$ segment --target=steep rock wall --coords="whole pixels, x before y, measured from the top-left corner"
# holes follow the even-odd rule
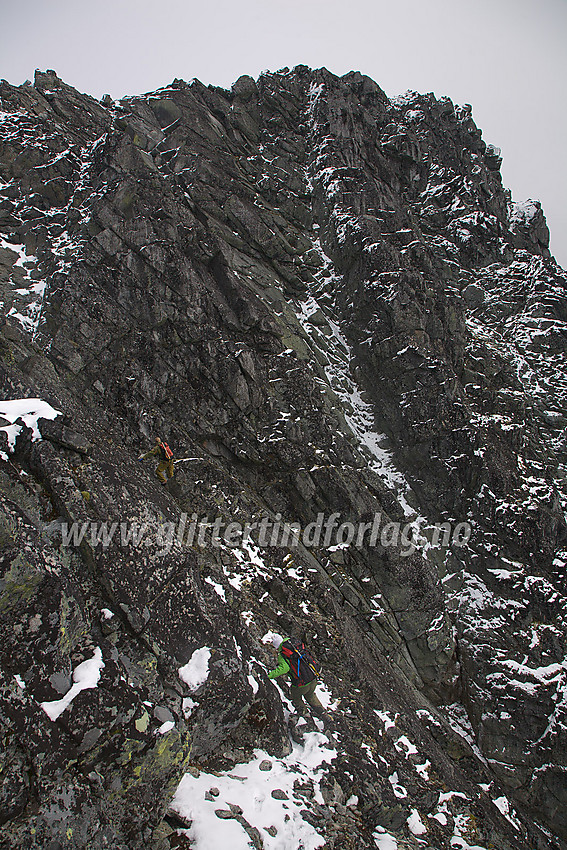
[[[467,107],[411,93],[392,101],[369,78],[300,68],[236,81],[231,91],[178,81],[159,92],[114,103],[78,94],[49,71],[19,89],[1,83],[0,199],[3,398],[43,397],[68,418],[41,427],[45,440],[35,443],[24,428],[3,466],[3,675],[4,775],[10,775],[0,809],[8,846],[175,846],[171,823],[163,819],[175,787],[186,771],[222,771],[246,762],[258,745],[277,758],[290,751],[280,698],[264,674],[269,660],[260,638],[271,629],[307,635],[324,666],[325,685],[339,702],[331,721],[339,754],[326,774],[331,791],[307,810],[329,846],[374,846],[377,826],[413,846],[417,811],[431,846],[563,847],[565,842],[564,395],[565,274],[548,255],[546,225],[537,202],[514,205],[501,183],[498,151],[485,145]],[[334,514],[351,523],[412,523],[419,544],[411,555],[401,539],[357,546],[260,546],[261,519],[309,525]],[[186,544],[178,529],[191,516],[257,525],[239,546]],[[97,688],[82,691],[54,722],[40,706],[69,691],[73,671],[98,648],[104,663]],[[173,481],[163,489],[136,460],[159,432],[182,458]],[[146,525],[143,542],[91,538],[91,523]],[[211,649],[209,676],[195,693],[178,673],[203,646]],[[474,532],[466,546],[433,547],[435,524],[467,522]],[[410,740],[431,765],[431,776],[414,770],[400,739]],[[63,545],[62,522],[89,525],[80,546]],[[520,808],[509,817],[505,794]]]

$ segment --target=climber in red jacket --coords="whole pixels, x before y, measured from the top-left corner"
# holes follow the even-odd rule
[[[138,458],[139,461],[143,461],[153,456],[159,457],[160,461],[154,473],[163,485],[167,484],[168,478],[172,478],[174,474],[174,468],[173,453],[167,443],[161,440],[159,436],[156,436],[155,441],[156,444],[154,448]]]

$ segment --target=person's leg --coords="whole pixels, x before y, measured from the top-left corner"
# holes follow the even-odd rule
[[[303,713],[304,705],[302,694],[302,688],[298,686],[292,685],[290,689],[290,698],[299,716]]]
[[[314,711],[315,714],[320,714],[324,715],[326,713],[324,707],[317,696],[315,690],[318,681],[315,678],[313,681],[304,686],[303,696]]]
[[[173,459],[169,459],[167,467],[167,470],[168,478],[173,478],[174,474],[174,464]]]
[[[162,484],[167,484],[167,479],[165,474],[165,470],[167,466],[167,462],[161,461],[158,465],[155,471],[155,474]]]

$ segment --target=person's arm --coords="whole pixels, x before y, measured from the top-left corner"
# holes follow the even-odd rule
[[[146,460],[151,457],[157,455],[159,452],[160,447],[156,446],[138,459],[142,460]]]
[[[268,673],[268,677],[271,679],[275,679],[289,672],[290,667],[286,659],[285,659],[280,652],[278,659],[279,663],[275,668]]]

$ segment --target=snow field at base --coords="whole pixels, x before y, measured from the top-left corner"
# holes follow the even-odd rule
[[[218,774],[200,773],[197,778],[189,773],[182,779],[170,807],[192,823],[186,835],[194,841],[195,850],[218,850],[229,846],[233,850],[249,850],[250,838],[243,825],[232,817],[217,817],[216,811],[236,813],[239,808],[248,825],[259,830],[265,850],[315,850],[325,844],[325,839],[302,817],[302,810],[309,809],[310,801],[294,792],[294,781],[312,786],[314,792],[313,801],[319,804],[324,803],[320,788],[321,771],[324,764],[332,762],[337,754],[322,733],[305,733],[303,747],[293,743],[292,754],[282,759],[275,759],[261,749],[255,751],[253,760],[246,764],[238,764],[232,771]]]
[[[248,825],[259,830],[266,850],[295,850],[299,847],[314,850],[324,844],[324,838],[303,818],[301,811],[309,808],[310,801],[293,795],[294,780],[312,781],[315,802],[324,803],[318,786],[326,764],[336,757],[336,752],[323,732],[304,733],[304,747],[293,744],[292,753],[285,759],[272,761],[272,771],[260,770],[259,765],[272,757],[258,750],[255,759],[247,765],[238,765],[232,770],[221,775],[201,774],[197,779],[190,773],[183,778],[171,807],[193,822],[188,834],[195,843],[196,850],[216,850],[220,847],[231,846],[231,850],[248,849],[250,838],[243,825],[232,817],[217,817],[214,810],[230,811],[231,804],[240,808]],[[244,581],[258,574],[270,579],[272,573],[265,563],[260,549],[251,541],[243,541],[241,547],[222,547],[234,557],[235,568],[222,567],[228,582],[238,593]],[[210,651],[207,646],[195,651],[187,664],[179,670],[179,674],[193,692],[207,680]],[[336,711],[338,703],[327,686],[320,681],[317,686],[317,696],[328,711]],[[279,691],[286,717],[294,709],[275,680],[271,685]],[[209,583],[222,600],[226,599],[226,588],[211,579]],[[196,704],[190,697],[184,700],[184,716],[189,717]],[[259,687],[249,663],[248,681],[255,694]],[[212,787],[219,789],[219,796],[210,800],[203,795]],[[289,565],[293,580],[301,580],[301,570]],[[253,622],[254,613],[245,611],[242,615],[248,626]],[[267,632],[262,639],[263,644],[270,643],[273,632]],[[271,796],[272,791],[283,792],[287,798],[278,799]],[[158,731],[164,735],[170,729],[164,724]],[[274,827],[278,831],[272,836],[265,827]],[[265,665],[257,662],[265,671]]]
[[[0,431],[6,432],[10,451],[13,451],[17,437],[23,428],[15,423],[20,417],[27,427],[32,429],[32,439],[36,441],[42,439],[37,423],[39,418],[54,419],[62,412],[54,409],[51,405],[39,398],[29,398],[25,399],[5,400],[0,401],[0,416],[13,424],[6,426],[0,427]],[[0,452],[0,456],[5,460],[9,459],[4,452]]]

